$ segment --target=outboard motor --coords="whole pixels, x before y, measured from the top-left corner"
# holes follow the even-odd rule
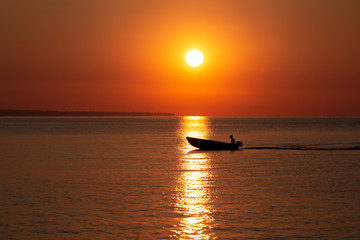
[[[242,147],[243,145],[244,144],[240,141],[237,141],[236,144],[238,147]]]

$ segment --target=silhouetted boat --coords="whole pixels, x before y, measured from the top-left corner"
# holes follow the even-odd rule
[[[186,138],[191,145],[197,148],[204,150],[237,150],[242,146],[242,142],[238,141],[237,141],[235,145],[233,145],[229,143],[216,141],[204,139],[195,138],[191,137],[186,137]]]

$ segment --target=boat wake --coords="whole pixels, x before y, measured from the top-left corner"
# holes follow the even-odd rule
[[[358,144],[348,145],[335,144],[331,145],[297,145],[277,146],[251,146],[242,148],[242,149],[259,150],[289,150],[310,151],[339,151],[356,150],[360,150],[360,143],[356,143]]]

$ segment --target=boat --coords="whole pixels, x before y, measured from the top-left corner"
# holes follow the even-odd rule
[[[230,143],[223,142],[211,140],[196,138],[190,137],[186,137],[186,138],[191,145],[202,150],[237,150],[242,146],[242,142],[238,141],[237,141],[235,145]]]

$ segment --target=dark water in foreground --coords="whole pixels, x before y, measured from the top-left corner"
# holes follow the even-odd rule
[[[161,118],[0,118],[0,239],[251,239],[360,239],[360,124],[357,118],[188,118],[165,117]],[[245,149],[238,151],[196,151],[185,141],[185,136],[200,137],[228,141],[230,133],[243,142]]]

